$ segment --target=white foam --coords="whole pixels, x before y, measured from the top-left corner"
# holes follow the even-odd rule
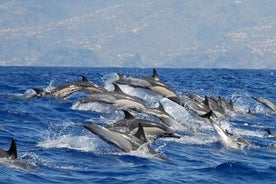
[[[0,158],[0,165],[4,165],[8,167],[20,170],[29,171],[37,171],[38,169],[36,165],[36,161],[33,159],[25,159],[22,157],[14,160],[4,158]]]
[[[97,147],[95,143],[94,139],[90,138],[86,136],[80,136],[66,135],[62,135],[62,136],[52,139],[48,139],[44,141],[38,143],[38,146],[44,148],[66,148],[78,150],[88,152],[94,151],[96,148]]]
[[[44,140],[39,142],[38,145],[40,147],[49,149],[50,148],[67,148],[72,149],[89,152],[95,150],[97,146],[94,139],[91,137],[84,135],[80,135],[79,131],[75,133],[71,131],[75,130],[70,127],[75,126],[80,126],[76,123],[72,122],[62,122],[64,123],[54,124],[50,125],[44,136],[45,138]]]
[[[118,80],[119,80],[119,76],[115,73],[112,73],[104,75],[102,79],[104,80],[104,88],[108,90],[108,91],[112,91],[114,88],[113,84],[112,83]]]
[[[53,80],[51,80],[48,85],[44,90],[47,92],[50,92],[54,89],[56,88],[53,86]]]
[[[218,141],[218,135],[217,137],[214,133],[214,135],[204,134],[196,134],[192,136],[183,136],[179,139],[175,139],[175,141],[182,144],[193,145],[204,145],[211,144]]]
[[[249,130],[236,128],[234,129],[233,130],[233,134],[236,136],[243,136],[256,137],[263,138],[264,136],[264,132],[256,131],[252,130]]]

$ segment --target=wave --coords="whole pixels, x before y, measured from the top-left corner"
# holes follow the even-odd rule
[[[95,143],[94,139],[85,135],[80,135],[78,131],[74,132],[77,131],[71,128],[74,127],[78,127],[82,130],[83,130],[81,125],[77,123],[73,122],[62,122],[64,123],[56,124],[51,124],[45,132],[44,135],[44,140],[39,142],[38,141],[38,146],[46,149],[53,148],[64,148],[73,149],[81,151],[90,152],[95,150],[97,146]]]

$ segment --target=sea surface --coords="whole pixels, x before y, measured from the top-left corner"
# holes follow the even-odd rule
[[[166,156],[169,160],[161,160],[150,157],[141,150],[123,154],[82,127],[84,123],[92,123],[104,126],[116,122],[124,117],[121,111],[102,104],[91,104],[81,109],[76,107],[76,102],[88,95],[80,92],[75,93],[66,99],[58,99],[51,97],[23,98],[32,92],[33,87],[45,89],[54,88],[65,83],[81,80],[81,76],[85,76],[92,82],[112,91],[111,83],[117,79],[117,71],[125,76],[142,77],[148,77],[152,75],[152,68],[84,68],[62,67],[0,67],[0,148],[5,150],[9,148],[11,138],[16,138],[18,157],[16,161],[0,159],[0,183],[18,183],[22,184],[37,183],[156,183],[248,183],[276,183],[276,138],[271,137],[262,129],[269,128],[276,133],[276,115],[263,105],[256,101],[251,97],[260,96],[276,102],[276,70],[197,69],[172,69],[156,68],[160,78],[181,96],[191,93],[203,96],[219,96],[233,101],[236,112],[222,119],[218,120],[222,127],[230,131],[234,137],[242,137],[247,139],[254,145],[238,150],[233,150],[224,147],[209,122],[197,116],[188,110],[164,98],[140,89],[122,86],[123,92],[143,98],[147,101],[149,106],[156,107],[159,101],[164,105],[166,111],[172,115],[178,122],[194,128],[197,131],[189,133],[175,130],[181,137],[180,139],[166,138],[159,139],[151,145],[157,152]],[[248,114],[249,108],[252,113]],[[149,117],[139,115],[145,118]]]

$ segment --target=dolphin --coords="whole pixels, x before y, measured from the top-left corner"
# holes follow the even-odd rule
[[[204,98],[200,96],[193,94],[187,94],[186,97],[179,97],[181,96],[175,97],[167,97],[167,98],[176,103],[191,110],[196,113],[200,116],[207,113],[211,110],[213,111],[212,116],[219,118],[224,118],[226,115],[226,111],[234,111],[233,105],[233,101],[228,102],[220,97],[214,97],[208,98],[206,95]]]
[[[118,84],[122,84],[127,85],[134,87],[137,87],[149,90],[154,92],[162,96],[166,97],[173,96],[177,96],[176,92],[174,90],[170,89],[170,87],[163,82],[162,82],[157,73],[156,69],[153,69],[153,72],[152,77],[137,78],[133,77],[125,77],[124,75],[117,73],[117,74],[119,77],[120,78],[116,81],[114,81]]]
[[[158,154],[146,143],[148,143],[145,135],[144,130],[141,124],[139,124],[139,127],[137,131],[134,135],[122,133],[105,128],[95,124],[83,124],[84,128],[85,128],[91,132],[96,135],[104,141],[116,147],[120,151],[129,153],[129,152],[137,150],[143,145],[147,144],[148,152],[153,155],[154,155]]]
[[[218,97],[210,97],[210,99],[211,99],[221,106],[224,110],[229,110],[227,111],[235,112],[234,105],[233,106],[233,101],[230,99],[228,102],[226,99],[222,98],[220,96]]]
[[[186,129],[184,126],[179,123],[170,115],[165,111],[161,103],[159,103],[159,107],[157,108],[148,108],[141,99],[125,94],[116,83],[113,83],[114,87],[114,91],[108,91],[101,93],[92,94],[79,101],[77,105],[78,106],[92,102],[95,102],[109,104],[120,109],[121,110],[133,110],[157,117],[170,127],[174,127],[175,129],[179,129],[181,130]]]
[[[13,159],[17,159],[17,148],[16,144],[15,139],[13,139],[12,137],[10,146],[9,150],[5,151],[5,150],[0,149],[0,158],[5,158],[15,160]]]
[[[168,97],[168,99],[194,112],[200,116],[205,114],[211,110],[210,108],[203,103],[202,103],[200,99],[194,99],[187,97],[183,97],[177,96],[179,97]]]
[[[143,128],[146,135],[153,136],[156,138],[163,137],[169,137],[180,138],[180,136],[175,134],[173,130],[161,122],[159,123],[155,122],[155,121],[140,119],[135,118],[129,111],[123,110],[125,117],[124,119],[120,120],[113,124],[108,126],[108,128],[112,130],[116,130],[122,132],[126,132],[128,131],[132,133],[137,132],[138,128],[139,128],[139,124],[141,124]]]
[[[267,132],[270,137],[276,137],[276,133],[272,132],[271,129],[267,128],[262,129],[265,130]]]
[[[161,120],[163,122],[169,127],[174,129],[175,130],[186,131],[190,131],[188,128],[177,121],[176,121],[174,117],[173,117],[168,113],[165,110],[162,104],[159,101],[159,106],[156,108],[147,108],[142,111],[143,113],[154,116]]]
[[[276,103],[262,97],[253,97],[255,100],[263,104],[274,112],[276,112]]]
[[[240,147],[237,142],[230,137],[211,117],[212,113],[212,111],[211,111],[201,117],[207,118],[218,135],[222,144],[226,146],[227,148],[236,149],[240,149]]]
[[[139,99],[126,94],[122,91],[116,83],[113,83],[114,87],[114,91],[107,91],[100,93],[91,94],[83,99],[79,100],[80,104],[84,104],[92,102],[96,102],[110,104],[122,109],[135,109],[133,110],[141,111],[142,109],[146,109],[146,107],[142,101],[142,100]]]
[[[100,93],[105,91],[106,90],[102,88],[95,84],[90,82],[85,76],[82,76],[82,80],[81,81],[66,83],[59,86],[51,90],[45,90],[37,88],[31,88],[36,92],[36,96],[51,96],[59,98],[66,98],[72,94],[73,93],[79,91],[83,91],[89,93]]]
[[[105,91],[105,90],[97,85],[90,82],[89,81],[85,76],[82,76],[82,81],[73,82],[69,83],[64,83],[66,84],[61,85],[49,92],[51,96],[57,97],[60,98],[65,98],[72,94],[72,93],[83,90],[83,91],[91,93],[99,93]]]

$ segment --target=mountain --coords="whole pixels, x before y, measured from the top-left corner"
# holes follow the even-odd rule
[[[154,1],[148,0],[131,1],[121,0],[109,0],[105,1],[99,0],[49,0],[45,1],[41,0],[1,0],[0,5],[0,65],[49,66],[87,66],[118,67],[122,66],[131,67],[182,67],[213,68],[276,68],[276,11],[276,3],[272,0],[261,1],[255,0],[232,1],[210,0],[202,1],[180,0],[158,0]]]

